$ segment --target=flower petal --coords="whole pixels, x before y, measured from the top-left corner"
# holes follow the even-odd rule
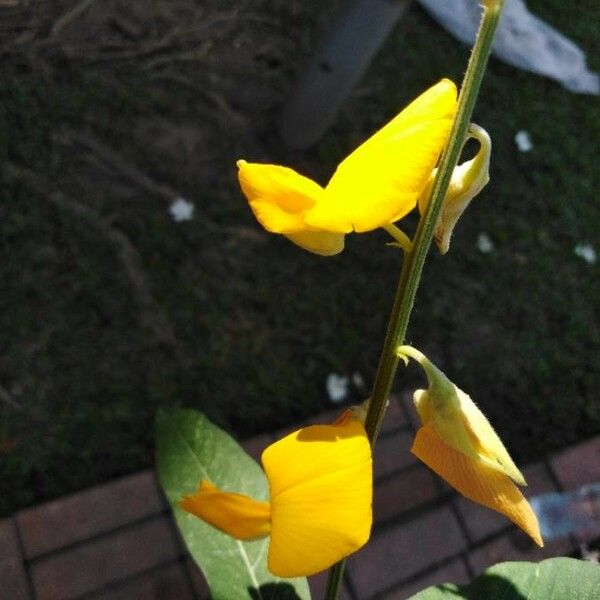
[[[341,163],[326,187],[325,199],[307,211],[305,218],[307,224],[320,229],[347,233],[352,230],[359,232],[368,231],[397,220],[412,210],[436,163],[447,139],[456,109],[456,87],[448,80],[442,80],[415,100],[394,119],[360,146]]]
[[[432,423],[435,428],[437,434],[443,442],[469,458],[486,463],[489,467],[498,471],[509,477],[517,484],[523,486],[527,485],[523,476],[513,461],[501,440],[486,417],[467,394],[454,385],[452,394],[444,397],[431,390],[417,390],[414,395],[414,402],[423,424]]]
[[[467,394],[458,389],[465,430],[473,441],[480,459],[487,463],[491,468],[501,471],[519,485],[526,485],[525,479],[507,451],[503,443],[489,422],[487,418]]]
[[[432,422],[438,435],[444,443],[462,453],[469,458],[487,463],[491,467],[508,476],[519,485],[526,485],[524,478],[512,460],[502,442],[485,416],[468,395],[459,388],[421,352],[410,346],[400,346],[399,352],[416,360],[423,368],[427,376],[429,386],[428,390],[417,390],[414,394],[414,403],[423,425]]]
[[[443,442],[437,433],[432,422],[426,424],[418,430],[411,451],[415,455],[464,496],[504,515],[518,526],[534,540],[539,546],[543,546],[537,518],[527,501],[509,477],[481,462],[471,459]]]
[[[266,230],[275,233],[295,233],[308,229],[303,218],[304,211],[312,207],[323,196],[323,188],[310,179],[299,174],[292,169],[281,166],[268,164],[250,163],[240,159],[237,163],[239,183],[249,202],[251,208],[257,219]]]
[[[451,80],[444,78],[421,94],[385,126],[368,139],[359,149],[379,142],[394,135],[399,131],[424,121],[445,116],[453,118],[456,108],[457,91],[455,85]]]
[[[209,481],[202,480],[195,494],[185,496],[180,503],[182,509],[198,517],[223,532],[235,538],[242,540],[252,540],[267,536],[270,531],[270,502],[260,502],[242,494],[225,492],[220,490]]]
[[[293,433],[267,448],[261,456],[271,490],[272,522],[268,561],[269,571],[282,577],[307,576],[323,570],[364,545],[369,537],[372,520],[372,469],[371,448],[362,424],[350,417],[335,425],[312,426]]]
[[[345,236],[344,234],[321,231],[300,231],[302,232],[285,234],[287,238],[295,244],[312,253],[324,256],[331,256],[342,252],[344,248]]]
[[[489,167],[491,151],[491,140],[488,133],[482,128],[474,124],[471,124],[467,139],[474,138],[479,141],[480,149],[474,158],[461,164],[454,169],[434,234],[435,241],[441,254],[445,254],[449,249],[453,230],[461,216],[475,196],[479,194],[489,181]],[[418,206],[421,216],[425,213],[430,199],[433,185],[437,172],[437,168],[432,171],[428,182],[418,198]]]

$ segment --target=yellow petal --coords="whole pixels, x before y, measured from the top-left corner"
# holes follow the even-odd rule
[[[288,239],[300,247],[315,254],[326,256],[331,256],[342,252],[344,248],[345,235],[338,233],[331,233],[323,231],[300,231],[302,232],[285,234]]]
[[[371,230],[399,219],[412,210],[436,163],[448,137],[456,109],[456,87],[448,80],[442,80],[414,101],[394,119],[347,157],[339,166],[326,188],[326,197],[305,214],[306,223],[316,228],[343,233],[353,231],[362,232]]]
[[[182,509],[198,517],[223,532],[235,538],[242,540],[252,540],[267,536],[270,531],[270,506],[268,502],[260,502],[241,494],[225,492],[220,490],[209,481],[205,480],[200,483],[196,493],[184,497],[180,503]]]
[[[271,536],[267,566],[273,574],[283,577],[307,576],[323,570],[363,546],[369,538],[372,520],[372,465],[370,445],[362,425],[352,418],[342,420],[339,424],[311,426],[293,433],[267,448],[261,457],[269,481],[272,511]]]
[[[303,216],[305,211],[313,206],[323,196],[323,188],[310,179],[299,174],[292,169],[282,166],[267,164],[249,163],[243,160],[237,161],[239,183],[249,202],[251,208],[257,219],[266,230],[275,233],[296,233],[307,229]]]
[[[437,433],[433,423],[429,423],[418,429],[411,451],[421,460],[459,492],[466,497],[506,516],[532,538],[538,546],[543,546],[537,518],[527,501],[509,477],[479,461],[474,460],[444,443]]]
[[[394,135],[399,131],[411,126],[433,118],[439,118],[445,116],[453,118],[456,108],[457,89],[455,85],[451,80],[444,78],[424,92],[405,108],[392,120],[369,139],[363,146],[380,142],[386,138]]]

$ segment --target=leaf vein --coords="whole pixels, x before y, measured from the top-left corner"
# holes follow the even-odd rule
[[[240,550],[240,553],[249,573],[251,579],[255,587],[257,594],[257,599],[260,600],[264,600],[264,599],[261,593],[258,581],[256,577],[255,572],[250,563],[246,550],[241,542],[242,541],[237,540],[237,544]]]

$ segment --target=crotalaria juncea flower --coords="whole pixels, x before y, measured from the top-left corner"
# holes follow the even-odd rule
[[[464,496],[506,516],[530,536],[539,546],[543,546],[537,518],[530,506],[515,484],[526,485],[523,476],[512,460],[502,442],[487,419],[467,394],[455,385],[420,352],[409,346],[403,346],[398,349],[399,356],[414,358],[424,368],[430,387],[426,390],[417,390],[414,395],[414,402],[422,424],[416,435],[411,451],[421,460]]]
[[[268,567],[273,574],[282,577],[307,576],[325,569],[362,547],[369,538],[372,520],[372,466],[371,449],[363,425],[357,420],[348,415],[332,425],[315,425],[298,430],[267,447],[261,456],[269,487],[269,502],[258,501],[244,495],[220,490],[208,481],[202,481],[194,494],[184,497],[180,504],[182,508],[236,539],[249,540],[269,536]]]
[[[447,140],[456,110],[456,86],[445,78],[425,92],[341,162],[327,185],[323,187],[287,167],[238,161],[240,185],[261,225],[269,231],[286,235],[295,243],[312,252],[326,255],[339,253],[343,248],[344,235],[351,232],[366,232],[395,222],[414,209]]]

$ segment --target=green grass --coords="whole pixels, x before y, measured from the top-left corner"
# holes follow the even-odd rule
[[[153,464],[153,416],[158,406],[171,403],[200,408],[217,422],[241,437],[280,427],[327,407],[323,380],[333,371],[372,378],[400,266],[400,252],[386,247],[383,233],[349,236],[345,253],[327,260],[304,253],[283,239],[260,231],[235,185],[234,159],[283,161],[324,182],[342,156],[413,97],[444,75],[459,80],[469,53],[415,7],[400,24],[322,142],[306,154],[286,151],[274,140],[273,115],[291,81],[291,75],[328,15],[303,4],[266,2],[255,20],[241,18],[232,30],[244,43],[203,76],[221,75],[227,83],[214,85],[241,118],[240,124],[228,119],[201,92],[159,85],[136,63],[55,65],[50,84],[36,69],[14,68],[8,85],[0,89],[2,157],[28,168],[126,234],[138,252],[157,310],[169,319],[185,360],[156,338],[112,242],[90,224],[23,183],[6,177],[0,205],[0,236],[4,258],[0,268],[0,328],[3,342],[0,360],[0,381],[19,407],[0,406],[0,442],[8,448],[0,459],[0,515]],[[597,144],[600,134],[598,99],[570,94],[554,83],[492,61],[475,115],[493,138],[492,181],[459,222],[449,255],[428,261],[409,333],[409,341],[427,353],[484,408],[515,455],[524,462],[600,431],[597,310],[600,289],[598,265],[587,265],[572,252],[578,242],[599,243]],[[124,158],[196,203],[196,219],[180,225],[171,221],[165,201],[90,163],[82,152],[58,144],[57,135],[66,130],[83,131],[118,151]],[[594,30],[600,9],[589,1],[587,14],[564,9],[562,3],[536,1],[529,6],[573,37],[593,56],[598,44]],[[526,155],[516,151],[513,137],[522,127],[530,132],[535,149]],[[399,374],[398,388],[423,384],[419,371],[414,367]],[[495,243],[492,254],[479,253],[475,239],[485,231]],[[258,60],[251,53],[266,39],[273,40]]]

